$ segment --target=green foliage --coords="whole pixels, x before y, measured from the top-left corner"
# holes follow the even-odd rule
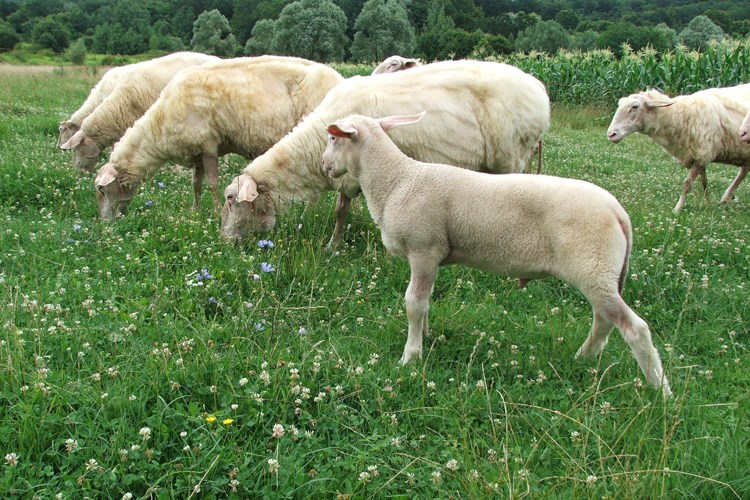
[[[274,38],[275,21],[268,19],[262,19],[257,22],[253,28],[251,35],[245,46],[244,53],[247,56],[257,56],[265,54],[274,54],[273,42]]]
[[[0,50],[9,50],[14,49],[15,45],[21,41],[20,35],[16,32],[12,25],[4,21],[0,21]]]
[[[195,20],[193,31],[193,37],[191,41],[192,50],[209,54],[225,57],[233,57],[236,50],[236,39],[232,33],[228,20],[216,9],[209,11],[205,11]]]
[[[66,51],[65,56],[72,64],[81,65],[85,63],[87,53],[87,49],[83,39],[79,38],[72,43],[70,45]]]
[[[706,16],[701,15],[693,18],[685,29],[680,32],[679,37],[679,41],[690,49],[695,50],[702,50],[709,46],[710,42],[717,42],[724,39],[725,35],[721,28],[718,26]]]
[[[423,58],[428,61],[450,59],[452,50],[452,36],[455,29],[455,25],[452,19],[445,14],[444,0],[433,0],[428,11],[427,19],[421,31],[417,37],[417,47]]]
[[[193,214],[190,170],[167,166],[141,187],[127,216],[106,225],[97,219],[91,178],[71,169],[69,156],[54,148],[58,121],[74,112],[98,78],[81,68],[48,73],[0,74],[2,161],[0,165],[0,423],[0,490],[6,498],[265,498],[453,498],[746,498],[750,495],[747,417],[750,413],[750,339],[747,332],[749,269],[750,185],[740,185],[737,200],[723,207],[716,202],[737,169],[711,164],[708,202],[693,195],[679,217],[670,212],[685,174],[654,142],[638,134],[616,147],[604,139],[612,109],[556,105],[544,144],[545,173],[589,180],[611,191],[628,210],[634,227],[634,247],[624,297],[649,323],[676,396],[669,402],[647,386],[625,343],[615,331],[598,359],[572,359],[591,324],[591,308],[575,289],[553,278],[533,281],[521,291],[515,281],[455,265],[442,268],[434,290],[423,360],[396,366],[407,333],[403,294],[410,272],[404,262],[387,256],[364,202],[350,215],[345,244],[336,255],[322,250],[334,223],[332,193],[306,214],[300,205],[281,215],[276,230],[261,237],[275,244],[231,246],[221,241],[210,198]],[[245,160],[222,161],[222,186],[243,168]],[[276,271],[261,272],[261,262],[271,263]]]
[[[48,16],[36,22],[32,31],[32,40],[42,47],[50,49],[57,53],[62,53],[67,47],[69,43],[70,34],[67,28],[58,21],[53,16]]]
[[[364,5],[354,25],[355,33],[351,49],[351,56],[354,61],[367,62],[374,62],[381,61],[390,55],[398,54],[410,57],[415,47],[415,32],[408,19],[406,9],[396,0],[368,0]]]
[[[572,40],[568,32],[556,21],[552,20],[548,21],[541,21],[519,33],[518,37],[515,44],[517,50],[522,52],[537,51],[544,52],[552,54],[561,49],[566,49],[570,47]]]
[[[329,0],[299,0],[285,6],[275,24],[273,46],[276,53],[306,58],[319,62],[338,61],[343,61],[348,39],[346,35],[347,19],[342,9]]]

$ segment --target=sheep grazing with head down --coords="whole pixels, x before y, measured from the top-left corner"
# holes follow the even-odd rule
[[[270,56],[230,59],[183,70],[169,83],[153,106],[128,130],[112,152],[109,162],[100,169],[95,180],[100,216],[108,221],[124,211],[141,183],[151,177],[165,163],[170,161],[193,166],[194,210],[199,208],[203,177],[207,176],[217,212],[221,207],[218,179],[218,157],[232,152],[250,158],[264,152],[288,132],[323,99],[327,91],[344,79],[335,70],[325,65],[299,58]]]
[[[387,58],[375,68],[371,75],[387,73],[392,73],[416,67],[421,65],[420,60],[415,58],[408,58],[398,55],[394,55]]]
[[[591,331],[576,355],[596,356],[603,350],[613,326],[617,326],[634,354],[648,382],[669,396],[671,392],[647,323],[625,304],[621,295],[627,271],[632,240],[632,227],[627,213],[610,193],[588,182],[548,176],[513,174],[494,176],[445,165],[419,162],[403,154],[385,132],[395,127],[420,121],[422,115],[409,117],[397,116],[378,119],[354,115],[328,126],[329,140],[321,161],[331,176],[337,178],[347,173],[359,181],[370,212],[380,229],[384,246],[390,253],[408,260],[412,272],[405,298],[408,321],[408,337],[400,363],[405,364],[422,353],[422,338],[428,324],[429,300],[439,266],[459,263],[492,273],[517,277],[522,287],[531,279],[556,276],[576,286],[592,304],[594,320]]]
[[[72,135],[70,139],[60,146],[64,150],[75,149],[74,164],[86,171],[92,171],[96,165],[101,151],[117,142],[125,132],[157,99],[161,91],[178,72],[186,68],[214,61],[220,61],[218,57],[199,53],[187,52],[181,52],[131,65],[127,73],[112,92],[82,121],[80,129]]]
[[[59,134],[57,144],[58,147],[65,143],[79,130],[84,119],[90,115],[102,101],[108,97],[120,82],[127,76],[133,65],[110,68],[91,90],[88,97],[77,111],[72,114],[70,118],[59,123]]]
[[[503,174],[528,171],[538,142],[550,124],[550,104],[544,85],[539,80],[515,67],[498,63],[463,60],[438,62],[392,73],[349,78],[331,90],[317,108],[291,132],[260,157],[256,158],[225,188],[225,203],[222,211],[221,236],[229,241],[243,240],[252,232],[265,232],[274,229],[278,213],[292,202],[326,191],[339,190],[336,208],[336,226],[327,248],[334,248],[341,240],[350,200],[359,194],[359,184],[349,176],[334,180],[327,176],[319,162],[326,144],[326,136],[320,125],[354,113],[377,116],[428,111],[426,118],[406,133],[395,129],[392,138],[405,153],[421,160],[451,164],[465,168]]]
[[[750,149],[741,143],[737,131],[744,117],[750,109],[750,83],[732,87],[707,89],[693,94],[671,98],[655,90],[651,90],[630,95],[619,100],[618,107],[607,132],[610,141],[616,144],[633,132],[640,132],[647,135],[671,155],[683,167],[689,169],[680,198],[673,211],[680,212],[696,177],[701,176],[704,198],[707,194],[706,165],[715,162],[738,166],[740,170],[737,176],[727,189],[721,199],[722,203],[729,201],[733,193],[747,173],[750,166]]]
[[[750,112],[748,112],[743,121],[740,127],[739,132],[739,137],[741,142],[746,143],[750,143]]]

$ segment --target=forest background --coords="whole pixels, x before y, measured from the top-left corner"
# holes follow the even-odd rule
[[[535,51],[555,54],[561,49],[576,51],[611,50],[617,58],[630,49],[636,52],[648,47],[661,54],[682,46],[689,50],[703,50],[713,42],[727,39],[746,40],[750,34],[750,3],[745,0],[694,1],[676,0],[329,0],[152,0],[144,3],[127,0],[0,0],[0,56],[5,62],[30,63],[35,55],[63,56],[72,63],[84,63],[88,54],[107,54],[101,64],[119,64],[125,61],[121,56],[162,53],[188,49],[228,57],[268,53],[299,56],[324,62],[375,62],[395,53],[431,60],[498,55]]]

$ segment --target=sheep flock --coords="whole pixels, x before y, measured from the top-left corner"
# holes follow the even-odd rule
[[[216,211],[222,213],[217,233],[231,244],[274,229],[278,215],[292,203],[309,199],[311,208],[324,191],[337,191],[335,227],[325,251],[333,251],[342,240],[350,201],[362,192],[388,252],[408,260],[412,275],[405,294],[409,331],[401,364],[421,357],[430,298],[439,266],[457,263],[517,279],[522,288],[529,280],[555,276],[568,282],[582,292],[593,308],[593,326],[576,356],[598,356],[614,327],[618,327],[649,383],[670,397],[671,391],[648,325],[621,298],[633,245],[633,228],[627,213],[610,193],[585,181],[531,173],[531,162],[550,126],[550,104],[543,81],[507,64],[467,60],[427,63],[394,54],[375,67],[371,75],[344,79],[332,67],[298,58],[270,56],[222,60],[201,54],[177,53],[158,59],[107,71],[78,110],[60,123],[57,146],[74,152],[74,164],[86,172],[97,171],[93,181],[101,219],[117,222],[136,192],[164,164],[172,161],[193,169],[194,210],[199,210],[203,178],[207,176]],[[693,182],[700,177],[705,198],[707,191],[706,167],[714,162],[736,166],[740,170],[720,201],[729,202],[750,167],[750,84],[671,97],[652,88],[621,98],[606,135],[610,142],[618,143],[636,131],[648,136],[688,171],[674,212],[682,211]],[[225,188],[222,204],[219,183],[219,157],[229,153],[241,155],[249,162]],[[95,170],[106,147],[113,146],[109,158]]]

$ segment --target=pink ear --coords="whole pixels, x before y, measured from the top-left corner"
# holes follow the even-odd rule
[[[356,134],[356,129],[350,126],[348,127],[343,127],[335,123],[328,126],[327,131],[330,134],[334,136],[339,137],[350,139]]]
[[[416,123],[420,121],[426,113],[424,110],[421,114],[410,116],[393,116],[381,118],[378,120],[383,130],[387,131],[397,126]]]
[[[81,130],[78,130],[69,140],[60,146],[62,150],[67,150],[72,149],[79,145],[85,137],[85,133]]]
[[[97,188],[101,187],[106,186],[113,182],[117,179],[118,172],[115,168],[108,164],[102,167],[98,173],[95,179],[95,185]]]
[[[237,195],[237,202],[251,202],[258,197],[257,185],[255,181],[251,178],[249,178],[242,183],[242,175],[240,178],[241,185]]]

